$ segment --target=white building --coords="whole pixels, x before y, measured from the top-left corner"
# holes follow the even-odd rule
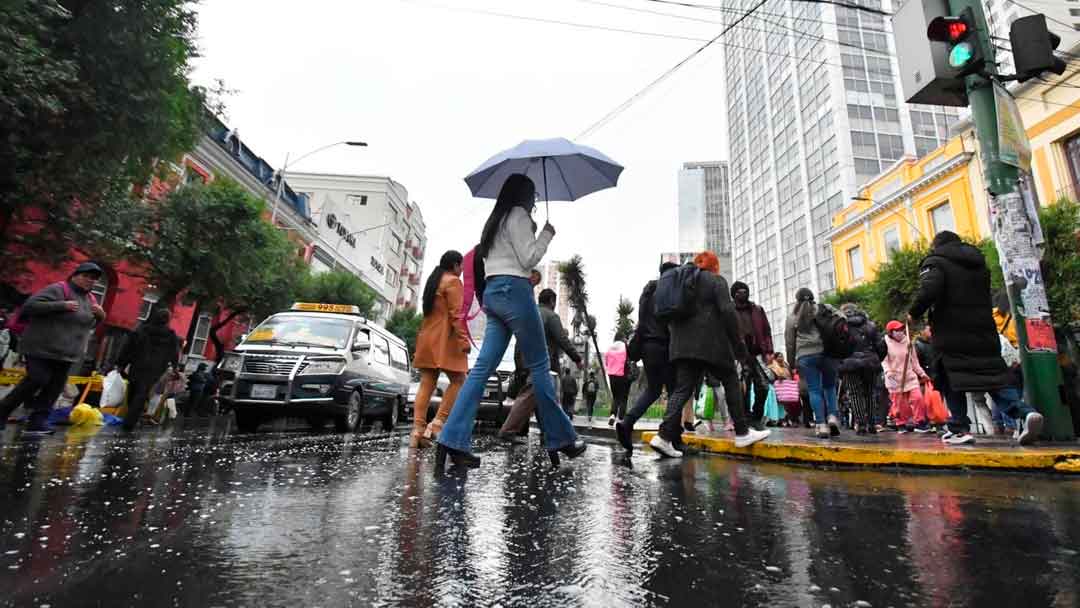
[[[720,259],[721,274],[731,281],[732,262],[731,255],[730,203],[727,162],[722,161],[686,162],[679,172],[678,213],[678,249],[684,252],[699,252],[706,249],[715,252]]]
[[[563,262],[558,260],[550,260],[540,264],[537,269],[541,274],[541,281],[534,290],[537,294],[544,289],[552,289],[557,295],[555,311],[566,329],[569,333],[575,313],[570,304],[569,290],[562,282],[562,275],[559,269]]]
[[[832,251],[826,235],[834,214],[849,203],[857,188],[908,154],[924,155],[948,139],[949,125],[957,119],[956,109],[908,105],[902,100],[890,23],[882,15],[829,4],[775,0],[758,8],[724,38],[734,275],[751,287],[752,297],[766,309],[774,328],[782,328],[787,306],[798,287],[809,287],[817,293],[834,289]],[[755,0],[733,0],[724,20],[730,24],[759,3]],[[891,13],[895,7],[889,0],[856,0],[861,6]]]
[[[306,195],[311,209],[311,216],[323,237],[324,242],[333,243],[331,251],[323,251],[317,247],[312,259],[312,270],[316,272],[332,270],[336,265],[335,258],[347,260],[355,273],[378,293],[378,318],[384,321],[396,310],[402,308],[418,308],[421,291],[421,272],[426,244],[425,226],[418,205],[410,201],[405,187],[388,177],[376,176],[299,173],[290,172],[286,179],[295,191]]]
[[[997,47],[996,58],[999,63],[998,70],[1000,74],[1011,74],[1016,70],[1011,51],[1005,50],[1010,47],[1009,34],[1011,25],[1016,19],[1034,14],[1032,9],[1046,15],[1048,29],[1062,38],[1058,50],[1065,51],[1080,43],[1080,0],[1037,0],[1033,2],[1023,2],[1023,7],[1010,0],[984,0],[984,11],[992,36],[996,38],[993,42]],[[1047,78],[1056,78],[1056,75],[1048,74]]]

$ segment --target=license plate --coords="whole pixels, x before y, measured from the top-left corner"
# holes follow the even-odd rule
[[[251,397],[254,399],[275,399],[277,394],[277,385],[270,385],[254,384],[251,388]]]

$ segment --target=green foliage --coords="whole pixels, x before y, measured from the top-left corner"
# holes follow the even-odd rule
[[[615,340],[619,340],[623,341],[628,340],[635,328],[635,323],[630,317],[635,311],[635,307],[631,301],[621,296],[616,310],[617,314],[615,325]]]
[[[352,273],[342,270],[308,275],[302,280],[297,296],[298,301],[315,302],[330,304],[354,305],[359,307],[362,315],[371,317],[377,297],[373,289]]]
[[[850,289],[843,289],[835,291],[823,299],[824,303],[829,304],[837,308],[846,303],[854,303],[864,310],[868,310],[871,304],[874,294],[873,283],[865,283]]]
[[[416,343],[417,336],[423,319],[423,315],[419,313],[412,307],[400,309],[394,312],[386,325],[386,329],[406,342],[408,350],[411,356],[415,353]]]
[[[80,214],[91,213],[101,201],[116,197],[134,184],[144,183],[159,159],[173,159],[196,143],[203,114],[203,92],[192,88],[188,78],[189,62],[195,55],[195,12],[187,0],[112,0],[104,3],[81,0],[11,0],[0,4],[0,130],[0,237],[0,251],[5,252],[5,270],[10,272],[28,257],[48,261],[65,257],[69,245],[86,242],[87,236],[79,233]],[[8,229],[18,222],[35,228],[16,234]]]
[[[1043,270],[1048,299],[1054,320],[1060,323],[1080,322],[1080,205],[1068,199],[1063,199],[1050,206],[1041,208],[1039,212],[1040,222],[1044,233],[1045,243],[1043,258]]]
[[[871,296],[868,308],[868,312],[872,318],[880,323],[893,319],[903,319],[909,309],[919,285],[918,269],[922,260],[929,252],[929,245],[924,242],[919,242],[911,246],[894,251],[888,261],[878,266],[876,278],[870,284],[869,289]]]
[[[991,275],[991,289],[996,292],[1004,287],[1004,280],[1003,273],[1000,262],[1000,256],[992,239],[986,239],[977,242],[969,241],[980,249],[986,259],[987,264]]]

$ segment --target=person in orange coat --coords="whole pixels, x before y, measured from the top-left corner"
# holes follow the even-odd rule
[[[467,356],[471,349],[461,312],[464,288],[461,280],[463,255],[452,250],[443,254],[438,265],[428,278],[422,297],[423,320],[418,333],[413,365],[420,370],[421,379],[414,406],[414,427],[410,440],[410,447],[427,447],[437,437],[452,408],[458,392],[464,383],[468,366]],[[440,373],[446,374],[450,382],[434,420],[427,424],[428,407]]]

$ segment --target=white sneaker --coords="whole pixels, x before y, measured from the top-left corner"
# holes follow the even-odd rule
[[[944,439],[943,442],[948,445],[957,445],[974,444],[976,440],[973,436],[968,433],[955,433],[947,439]]]
[[[738,448],[744,448],[749,446],[768,437],[771,433],[770,429],[761,431],[753,429],[750,429],[745,435],[736,436],[734,444]]]
[[[947,430],[942,434],[941,438],[943,442],[951,438],[956,435],[952,432],[953,431]]]
[[[1019,445],[1029,445],[1037,441],[1044,426],[1044,417],[1040,414],[1036,412],[1032,412],[1025,417],[1024,424],[1024,429],[1018,438]]]
[[[677,450],[670,441],[664,439],[658,434],[652,438],[649,445],[654,449],[664,456],[672,458],[681,458],[684,454]]]
[[[608,420],[608,426],[614,426],[614,425],[616,421],[616,417],[613,415],[611,415]]]

